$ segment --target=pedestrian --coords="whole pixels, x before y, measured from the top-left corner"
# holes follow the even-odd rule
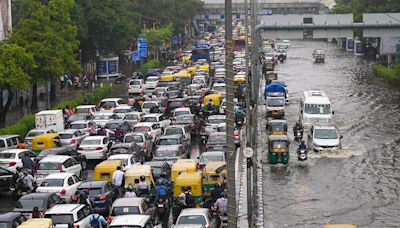
[[[122,197],[122,191],[123,185],[122,187],[124,176],[124,172],[120,169],[122,169],[121,166],[118,166],[116,171],[113,174],[112,180],[112,184],[114,185],[118,192],[118,196],[121,197]]]
[[[106,227],[107,223],[107,222],[103,216],[99,214],[92,214],[90,218],[90,227],[95,228],[101,228]]]
[[[35,218],[40,218],[40,213],[38,209],[38,207],[34,207],[32,212],[32,216],[30,217]]]

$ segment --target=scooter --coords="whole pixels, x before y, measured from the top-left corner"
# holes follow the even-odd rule
[[[163,199],[159,199],[156,203],[156,211],[157,217],[156,224],[162,224],[162,227],[168,227],[169,209],[168,203],[167,201]]]
[[[303,136],[303,131],[300,129],[298,129],[298,131],[297,129],[295,133],[294,131],[295,140],[299,142],[302,140]]]
[[[298,149],[297,154],[298,152],[298,161],[303,161],[307,160],[307,150],[305,149]]]
[[[32,192],[23,182],[23,180],[19,180],[16,184],[11,185],[10,190],[12,193],[12,199],[15,200],[19,199],[21,196],[26,195]]]

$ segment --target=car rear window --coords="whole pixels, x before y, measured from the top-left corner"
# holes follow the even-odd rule
[[[140,212],[139,207],[135,206],[131,206],[127,207],[114,207],[112,212],[111,215],[114,216],[130,214],[140,214]]]
[[[90,196],[97,196],[103,193],[102,189],[100,188],[79,188],[76,195],[78,195],[78,193],[84,190],[88,190]]]
[[[74,222],[73,215],[69,214],[46,214],[45,217],[47,218],[51,218],[54,225],[55,224],[73,224]]]
[[[127,143],[135,142],[138,143],[142,143],[143,141],[143,137],[140,135],[129,135],[125,136],[124,142]]]
[[[111,107],[116,106],[116,102],[112,101],[104,101],[100,103],[100,107],[104,107],[102,108],[107,107]]]
[[[127,113],[132,111],[129,109],[116,109],[112,112],[117,113]]]
[[[83,129],[87,128],[87,124],[71,124],[70,127],[70,129]]]
[[[0,159],[14,159],[16,155],[16,153],[0,153]]]
[[[159,144],[160,145],[177,145],[179,143],[178,139],[160,139]]]
[[[33,132],[28,132],[28,135],[27,133],[26,137],[31,138],[32,138],[39,135],[43,135],[45,133],[42,131],[31,131]]]
[[[141,84],[140,81],[136,80],[134,81],[130,81],[130,85],[140,85]]]
[[[40,187],[62,187],[64,184],[64,179],[44,179],[41,184]]]
[[[86,141],[86,139],[82,141],[81,145],[99,145],[101,144],[101,140],[97,139],[87,139]]]
[[[60,139],[71,139],[73,136],[73,134],[66,134],[62,133],[64,134],[60,134],[59,133]]]
[[[188,216],[181,216],[178,221],[177,224],[197,224],[206,225],[206,218],[205,220],[204,216],[198,215],[192,215]]]
[[[61,164],[59,163],[52,163],[48,162],[40,163],[39,161],[38,170],[60,170]]]
[[[46,207],[45,205],[47,198],[45,199],[21,199],[17,202],[16,207],[16,208],[21,209],[26,209],[31,210],[35,207],[39,207],[37,208],[42,209]]]
[[[140,127],[135,127],[134,130],[134,132],[147,132],[151,131],[150,127],[144,126],[138,126]]]
[[[141,120],[141,122],[157,122],[157,118],[155,117],[143,117]]]
[[[157,103],[155,103],[151,102],[151,104],[149,101],[148,103],[144,103],[142,106],[142,108],[147,109],[149,109],[155,106],[157,106]]]

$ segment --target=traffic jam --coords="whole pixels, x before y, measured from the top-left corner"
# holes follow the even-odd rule
[[[22,141],[19,135],[0,135],[0,191],[10,194],[15,203],[15,208],[0,216],[0,224],[5,227],[156,227],[224,227],[227,223],[227,207],[226,184],[227,180],[226,157],[226,102],[224,28],[218,27],[214,33],[205,32],[192,42],[191,47],[177,53],[174,63],[162,69],[150,69],[143,73],[135,73],[125,81],[127,89],[125,97],[103,98],[98,104],[87,104],[56,110],[44,110],[35,114],[35,128],[30,130]],[[245,45],[244,26],[238,21],[234,28],[235,112],[235,145],[240,148],[240,131],[245,122],[245,87],[246,83],[245,64]]]

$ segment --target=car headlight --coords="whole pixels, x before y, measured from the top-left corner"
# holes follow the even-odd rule
[[[322,146],[314,142],[313,144],[315,147],[319,147]]]

